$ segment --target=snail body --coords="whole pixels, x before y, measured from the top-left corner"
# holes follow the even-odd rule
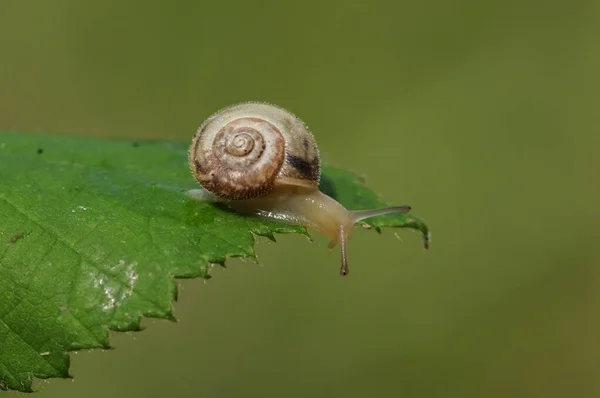
[[[291,113],[276,106],[260,103],[244,103],[226,108],[211,116],[200,126],[190,148],[189,155],[190,168],[203,189],[188,191],[188,195],[196,199],[222,202],[240,214],[277,220],[310,228],[330,238],[330,249],[340,242],[342,256],[341,275],[348,275],[346,244],[349,233],[357,222],[366,218],[384,214],[410,211],[410,206],[402,206],[371,210],[350,211],[327,195],[318,190],[321,173],[319,151],[314,137],[303,122]]]

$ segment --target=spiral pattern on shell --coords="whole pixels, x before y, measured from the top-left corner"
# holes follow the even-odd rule
[[[231,200],[239,200],[257,197],[269,192],[278,181],[294,185],[318,184],[320,175],[319,153],[313,137],[304,124],[292,114],[280,108],[271,105],[255,103],[246,103],[227,108],[212,116],[203,123],[194,139],[189,154],[190,166],[194,175],[204,188],[216,195]]]

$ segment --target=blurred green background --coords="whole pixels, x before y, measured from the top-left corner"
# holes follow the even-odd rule
[[[416,232],[386,230],[382,235],[357,229],[348,245],[352,271],[348,278],[338,277],[339,251],[327,251],[327,240],[318,236],[315,245],[298,236],[280,236],[276,245],[260,240],[257,245],[261,266],[232,259],[227,270],[215,269],[211,281],[191,280],[180,282],[180,301],[175,305],[179,323],[145,319],[144,333],[112,333],[115,350],[73,353],[71,372],[76,379],[39,382],[44,397],[443,397],[600,397],[600,254],[596,248],[600,219],[598,172],[600,165],[600,3],[596,1],[369,1],[239,2],[75,0],[33,1],[4,0],[0,4],[0,129],[113,137],[190,140],[203,119],[221,107],[247,100],[267,101],[288,108],[302,118],[316,135],[325,163],[365,174],[370,186],[393,204],[412,204],[415,213],[427,219],[433,231],[432,249],[425,253]]]

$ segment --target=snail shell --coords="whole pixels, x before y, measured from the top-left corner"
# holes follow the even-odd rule
[[[272,105],[260,103],[244,103],[223,109],[206,120],[199,128],[189,152],[190,167],[195,177],[205,189],[222,198],[233,200],[249,199],[261,196],[269,192],[277,185],[292,185],[309,187],[317,189],[321,174],[319,152],[313,136],[303,122],[290,112]]]

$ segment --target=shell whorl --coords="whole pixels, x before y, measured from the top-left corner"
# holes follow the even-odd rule
[[[301,121],[288,111],[271,105],[256,103],[244,103],[221,110],[203,123],[193,141],[189,154],[190,166],[196,178],[204,188],[216,195],[227,199],[236,200],[258,197],[270,191],[276,183],[303,185],[308,183],[317,186],[320,178],[320,166],[318,149],[312,135]]]

